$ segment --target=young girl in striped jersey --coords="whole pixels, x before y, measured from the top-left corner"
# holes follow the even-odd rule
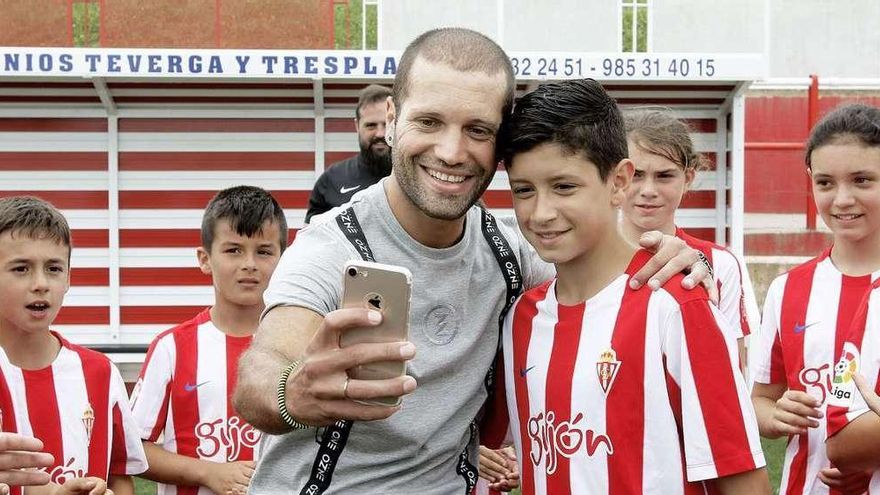
[[[775,279],[769,288],[763,315],[760,339],[751,362],[754,380],[753,399],[762,436],[769,438],[789,436],[779,493],[791,495],[836,493],[862,493],[868,486],[863,472],[843,472],[830,463],[825,451],[826,423],[826,405],[831,397],[835,359],[839,357],[860,303],[880,274],[880,111],[863,105],[851,105],[839,108],[822,119],[813,130],[807,143],[806,163],[818,212],[833,234],[833,245],[818,256]]]
[[[697,171],[703,168],[704,158],[695,151],[688,126],[673,116],[670,111],[661,109],[637,109],[624,113],[630,159],[634,162],[635,169],[633,181],[627,190],[622,207],[621,227],[624,237],[635,245],[645,232],[658,231],[679,237],[691,247],[701,252],[713,267],[719,293],[719,308],[730,324],[725,327],[738,343],[741,366],[745,366],[744,337],[750,334],[750,321],[758,321],[758,311],[747,270],[739,258],[724,247],[688,234],[675,224],[675,213],[693,182]]]

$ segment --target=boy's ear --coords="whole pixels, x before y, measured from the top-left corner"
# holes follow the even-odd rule
[[[685,182],[684,193],[688,192],[694,180],[696,175],[696,171],[692,168],[685,171]]]
[[[630,159],[626,158],[619,162],[613,170],[610,179],[612,187],[612,205],[618,207],[623,204],[625,191],[632,182],[634,174],[634,164]]]
[[[208,275],[212,275],[211,267],[209,262],[210,260],[210,254],[205,248],[201,246],[197,248],[197,257],[200,269],[203,274]]]

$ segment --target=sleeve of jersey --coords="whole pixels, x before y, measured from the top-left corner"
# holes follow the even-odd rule
[[[730,324],[734,332],[733,336],[737,339],[751,334],[746,307],[743,272],[744,268],[733,254],[722,250],[715,250],[714,260],[715,274],[720,284],[720,296],[719,307],[722,313]]]
[[[723,318],[706,300],[693,300],[680,305],[680,311],[670,313],[667,320],[664,350],[668,372],[679,388],[680,428],[685,457],[687,477],[691,482],[722,477],[761,468],[765,463],[752,405],[732,348],[733,342],[724,336],[715,318]]]
[[[757,331],[760,327],[761,314],[754,290],[749,271],[747,266],[743,259],[734,253],[733,255],[741,269],[741,276],[743,295],[743,308],[749,329],[749,334]]]
[[[786,378],[779,329],[780,309],[785,282],[784,276],[775,280],[768,289],[759,333],[757,339],[753,339],[749,351],[749,365],[752,381],[758,383],[765,384],[786,383]]]
[[[485,413],[481,422],[480,443],[492,449],[499,449],[506,438],[509,427],[509,420],[505,389],[505,369],[503,356],[499,353],[494,369],[495,377],[492,395],[486,405]]]
[[[871,324],[870,317],[863,333],[857,328],[852,329],[835,366],[835,374],[827,408],[827,438],[832,437],[861,415],[871,411],[852,379],[853,369],[864,377],[873,390],[878,394],[880,371],[880,328]],[[872,306],[876,304],[879,293],[875,290],[870,300]],[[860,309],[867,312],[871,307]],[[860,321],[858,315],[854,321]]]
[[[295,241],[283,254],[264,293],[265,309],[263,315],[276,306],[297,306],[311,310],[323,316],[337,308],[342,295],[342,273],[345,262],[357,256],[348,242],[341,234],[333,236],[334,229],[338,229],[335,221],[328,221],[300,231]]]
[[[132,393],[131,402],[132,417],[138,426],[139,437],[155,443],[164,431],[169,411],[171,386],[176,357],[172,334],[168,333],[154,340],[149,349],[138,380]]]
[[[147,471],[148,465],[137,425],[132,415],[124,383],[116,367],[112,365],[111,372],[111,385],[110,389],[113,419],[112,424],[112,438],[109,471],[111,475],[136,475]]]

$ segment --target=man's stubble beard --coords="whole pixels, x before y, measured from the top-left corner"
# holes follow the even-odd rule
[[[391,148],[391,156],[397,182],[401,189],[412,204],[428,217],[441,220],[457,220],[464,216],[469,209],[477,202],[489,185],[495,173],[488,173],[479,166],[468,167],[468,171],[474,173],[474,178],[479,184],[463,197],[438,196],[428,190],[418,179],[418,171],[420,167],[417,163],[419,155],[407,158],[396,148]]]

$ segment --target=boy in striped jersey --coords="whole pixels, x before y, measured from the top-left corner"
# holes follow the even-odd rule
[[[736,360],[734,344],[720,329],[726,323],[703,290],[683,291],[675,277],[656,292],[631,290],[625,281],[647,261],[647,253],[630,245],[617,229],[617,209],[633,176],[622,119],[614,100],[593,80],[577,80],[543,85],[517,102],[502,149],[514,198],[514,207],[521,230],[543,259],[556,265],[557,278],[524,293],[508,314],[503,327],[504,387],[512,436],[520,463],[522,494],[610,493],[649,494],[703,493],[716,487],[721,493],[770,493],[753,412]],[[497,443],[498,431],[488,435],[489,444]]]
[[[246,493],[255,465],[253,452],[261,437],[260,433],[244,421],[232,407],[231,398],[236,382],[239,357],[249,346],[263,310],[263,293],[287,243],[287,223],[280,205],[267,191],[256,187],[238,186],[221,191],[209,202],[203,217],[201,232],[202,245],[196,250],[201,271],[213,279],[215,304],[193,318],[157,336],[151,345],[132,399],[132,405],[151,467],[144,476],[159,482],[159,494],[209,494]]]
[[[51,205],[34,197],[8,197],[0,201],[0,349],[0,430],[40,438],[46,451],[55,458],[47,470],[50,480],[49,486],[28,489],[28,493],[103,493],[108,486],[117,494],[134,494],[134,489],[130,475],[141,473],[148,467],[129,408],[127,394],[120,373],[106,356],[71,343],[49,328],[59,311],[70,283],[69,266],[71,247],[70,229],[64,217]],[[13,493],[20,493],[21,487],[12,487]]]
[[[825,409],[832,392],[835,360],[840,356],[849,328],[862,323],[854,321],[858,305],[880,274],[880,150],[880,110],[862,105],[840,107],[822,119],[813,130],[807,144],[806,163],[818,212],[833,234],[833,245],[817,257],[778,277],[770,285],[765,303],[760,339],[751,362],[754,377],[753,398],[762,436],[776,438],[784,435],[789,437],[779,492],[790,495],[836,493],[862,493],[867,487],[867,479],[862,472],[843,472],[830,463],[825,451],[826,426]]]

